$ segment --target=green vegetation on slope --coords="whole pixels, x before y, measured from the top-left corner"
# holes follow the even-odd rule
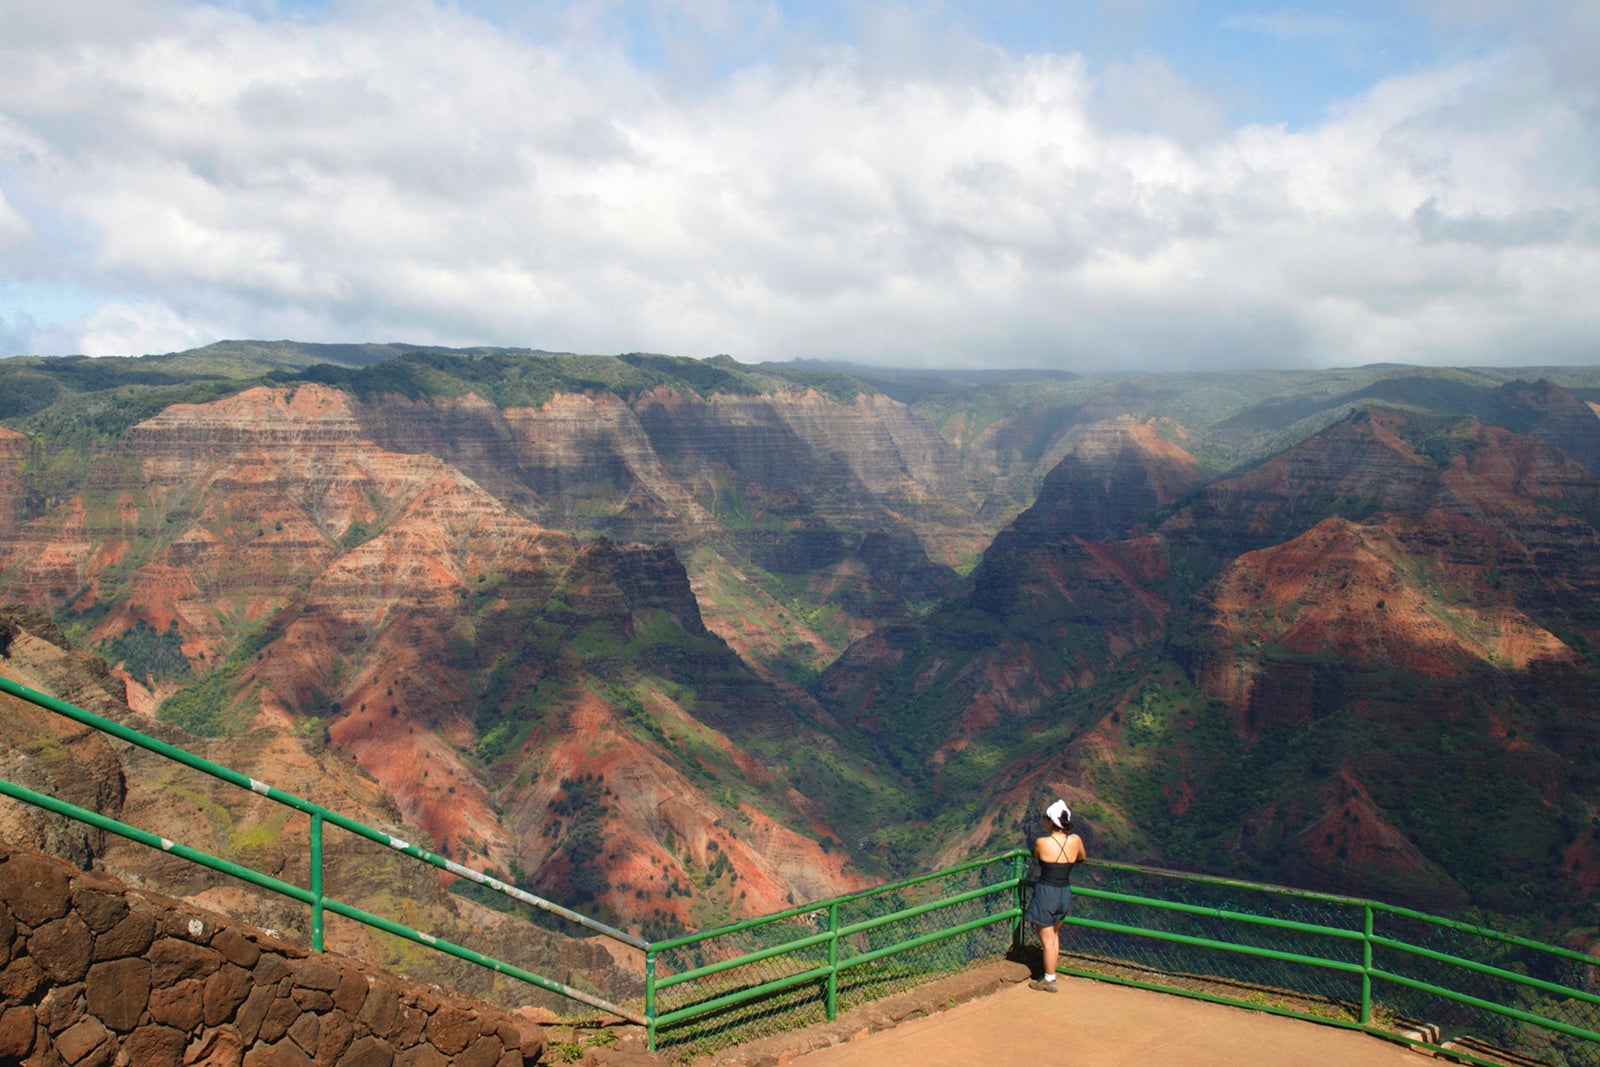
[[[361,367],[319,363],[299,370],[278,370],[271,377],[277,382],[310,381],[345,389],[364,399],[383,394],[399,395],[415,401],[431,397],[459,397],[473,392],[502,408],[538,408],[560,393],[610,392],[628,401],[663,386],[694,396],[771,394],[779,385],[809,387],[840,400],[849,400],[868,387],[838,375],[768,374],[721,356],[706,360],[636,353],[617,356],[552,354],[507,350],[411,350],[387,362]]]
[[[181,651],[182,639],[175,621],[165,630],[159,632],[141,619],[132,629],[102,646],[102,654],[112,663],[122,662],[128,673],[137,679],[157,678],[162,679],[175,679],[189,676],[192,672],[188,661]]]

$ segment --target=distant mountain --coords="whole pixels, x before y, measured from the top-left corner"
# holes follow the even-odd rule
[[[931,396],[963,393],[975,386],[1017,383],[1064,382],[1077,380],[1081,376],[1069,372],[1044,369],[976,368],[929,369],[876,366],[846,361],[799,359],[788,362],[760,364],[762,369],[775,373],[798,371],[809,375],[824,374],[840,375],[866,384],[903,403],[914,404]]]
[[[584,537],[672,543],[691,574],[710,625],[754,664],[803,681],[881,619],[899,617],[953,589],[955,568],[970,565],[997,527],[975,513],[974,494],[946,441],[905,407],[849,380],[791,372],[779,377],[753,373],[730,360],[697,361],[658,356],[584,357],[498,350],[456,352],[396,346],[348,346],[397,352],[391,358],[359,367],[328,362],[293,365],[325,351],[315,346],[230,342],[193,353],[139,360],[0,360],[0,397],[15,397],[8,424],[27,435],[0,446],[48,454],[49,472],[32,468],[6,499],[22,520],[37,520],[77,488],[136,425],[236,396],[248,390],[325,386],[355,398],[348,412],[365,440],[399,454],[436,456],[531,522]],[[228,447],[179,434],[172,447]],[[257,359],[248,378],[237,361],[216,371],[220,359]],[[0,479],[34,462],[0,460]],[[172,371],[174,360],[191,368],[190,377]]]

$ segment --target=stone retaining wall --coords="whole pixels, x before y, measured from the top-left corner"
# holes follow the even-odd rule
[[[334,954],[311,952],[179,901],[128,888],[107,874],[78,870],[54,859],[0,845],[0,1063],[45,1067],[167,1067],[333,1067],[515,1067],[540,1060],[545,1040],[542,1029],[501,1009],[442,992]]]

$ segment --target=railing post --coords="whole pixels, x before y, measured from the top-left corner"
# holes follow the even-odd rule
[[[1372,989],[1374,910],[1370,905],[1364,905],[1362,989],[1359,1021],[1363,1024],[1371,1023],[1372,1009],[1371,997]]]
[[[313,951],[323,951],[324,927],[323,860],[323,815],[314,812],[311,816],[310,839],[310,891],[312,895],[311,914],[311,946]]]
[[[656,1015],[656,953],[652,950],[647,950],[645,957],[645,1002],[644,1013],[646,1018],[647,1046],[649,1051],[656,1052]]]
[[[828,920],[830,937],[828,943],[828,971],[826,997],[826,1013],[828,1021],[834,1021],[837,1017],[838,983],[838,904],[836,900],[828,905]]]
[[[1023,945],[1023,923],[1022,916],[1024,892],[1023,888],[1026,871],[1026,854],[1019,851],[1012,856],[1013,874],[1016,880],[1014,891],[1015,904],[1018,914],[1012,921],[1012,943],[1014,951],[1020,951]]]
[[[285,881],[61,800],[0,779],[0,794],[32,805],[252,884],[311,907],[310,948],[320,952],[325,948],[325,915],[330,911],[351,920],[480,965],[548,991],[600,1009],[642,1025],[646,1018],[636,1011],[364,911],[325,895],[324,827],[329,822],[345,830],[552,913],[642,951],[651,948],[646,941],[440,857],[408,843],[250,777],[26,687],[0,675],[0,693],[9,695],[289,808],[306,813],[310,819],[308,886]]]

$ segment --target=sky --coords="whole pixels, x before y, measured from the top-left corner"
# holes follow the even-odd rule
[[[1590,0],[1337,0],[1296,5],[1196,0],[908,0],[898,3],[695,0],[234,0],[0,0],[0,354],[140,355],[246,338],[524,347],[590,353],[645,351],[756,362],[808,358],[903,366],[1055,368],[1085,373],[1348,366],[1379,362],[1505,366],[1600,363],[1600,4]]]

